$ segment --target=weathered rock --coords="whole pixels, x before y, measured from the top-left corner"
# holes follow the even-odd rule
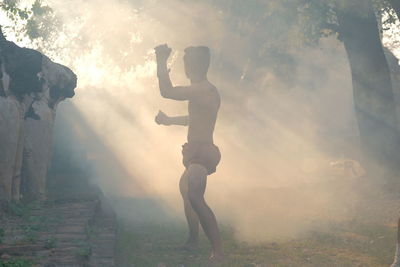
[[[19,139],[18,133],[20,132],[21,125],[19,103],[14,97],[10,96],[11,97],[0,97],[0,151],[2,151],[0,154],[0,199],[8,201],[12,199],[12,190],[15,162],[17,157],[18,143]]]
[[[69,68],[53,62],[49,58],[34,50],[20,47],[4,38],[0,27],[0,152],[0,200],[8,201],[13,200],[18,201],[20,197],[21,175],[23,165],[26,188],[26,193],[37,199],[45,199],[45,190],[46,178],[51,156],[52,132],[57,104],[66,98],[73,97],[77,79],[76,75]]]
[[[0,186],[0,200],[19,200],[20,194],[21,169],[22,165],[24,141],[24,121],[25,115],[32,103],[33,99],[32,94],[41,91],[41,82],[37,74],[41,71],[42,59],[42,55],[38,52],[34,50],[20,47],[6,40],[3,35],[0,27],[0,70],[1,74],[0,107],[0,152]]]
[[[18,83],[12,82],[11,75],[6,71],[7,67],[7,63],[3,60],[1,65],[2,77],[1,83],[5,96],[0,97],[0,149],[5,152],[0,154],[0,199],[9,201],[10,200],[19,200],[19,193],[21,177],[21,171],[23,155],[24,137],[24,121],[25,113],[32,102],[32,96],[21,94]],[[0,52],[3,57],[4,51],[0,49]]]
[[[25,153],[23,170],[26,187],[24,193],[33,199],[44,200],[46,193],[46,179],[51,160],[53,128],[56,114],[57,104],[64,99],[73,96],[77,79],[75,74],[67,68],[59,64],[53,62],[43,55],[41,76],[43,80],[43,87],[42,92],[34,101],[32,105],[33,113],[38,115],[39,119],[27,117],[25,121],[26,132],[25,137],[25,145],[24,147]]]
[[[3,65],[5,68],[5,72],[10,76],[9,88],[10,92],[20,101],[23,101],[24,97],[32,93],[36,93],[42,91],[41,81],[38,76],[42,68],[42,54],[39,52],[32,49],[18,47],[15,43],[7,41],[4,37],[0,28],[0,46]]]

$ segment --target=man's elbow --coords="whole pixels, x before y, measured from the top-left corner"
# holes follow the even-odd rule
[[[169,98],[169,97],[168,93],[164,90],[160,90],[160,95],[164,98]]]

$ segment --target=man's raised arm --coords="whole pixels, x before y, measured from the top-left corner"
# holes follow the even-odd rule
[[[159,82],[160,93],[162,97],[171,99],[176,100],[188,100],[194,95],[194,91],[191,87],[177,86],[175,87],[173,86],[169,76],[169,71],[167,67],[167,61],[170,55],[172,50],[166,44],[155,47],[157,66],[157,74]]]

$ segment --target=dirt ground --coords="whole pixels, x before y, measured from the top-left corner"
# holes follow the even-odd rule
[[[117,261],[120,266],[160,267],[215,266],[305,266],[309,267],[334,266],[378,267],[389,266],[392,262],[395,250],[396,236],[396,223],[400,201],[397,188],[387,184],[380,195],[376,189],[365,197],[365,201],[359,211],[357,216],[350,220],[343,220],[333,221],[325,228],[307,232],[303,236],[284,240],[267,242],[255,245],[240,241],[235,238],[234,230],[228,225],[220,225],[226,253],[226,260],[217,264],[208,261],[210,247],[203,233],[202,235],[200,245],[197,251],[183,251],[178,248],[186,238],[186,226],[183,220],[169,217],[155,201],[144,199],[124,199],[124,206],[129,205],[129,216],[123,215],[119,217],[119,226],[117,250]],[[118,207],[117,203],[116,208],[118,215]]]

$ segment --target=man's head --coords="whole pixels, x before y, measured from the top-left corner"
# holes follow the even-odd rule
[[[185,72],[188,78],[191,79],[202,80],[206,78],[208,69],[210,64],[210,51],[208,47],[204,46],[198,46],[196,47],[189,47],[184,50],[185,53],[184,58]]]

